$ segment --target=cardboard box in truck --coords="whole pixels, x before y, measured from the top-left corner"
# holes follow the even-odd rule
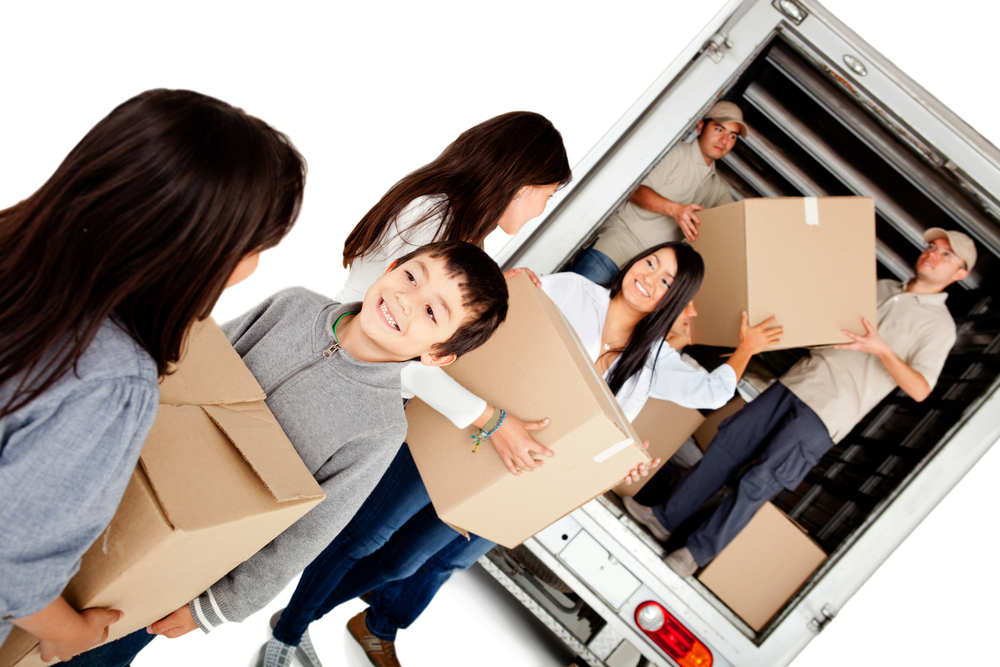
[[[708,588],[756,631],[760,631],[810,577],[826,558],[826,554],[808,535],[803,529],[769,501],[759,509],[750,522],[739,534],[697,577]]]
[[[536,471],[513,476],[487,440],[473,453],[472,429],[457,430],[447,419],[417,399],[407,405],[408,444],[439,518],[457,528],[512,547],[622,481],[630,470],[651,460],[621,409],[569,324],[564,320],[555,304],[522,273],[509,281],[510,297],[508,319],[485,345],[446,368],[448,373],[470,391],[526,421],[552,420],[545,429],[531,433],[536,440],[556,453]]]
[[[875,231],[874,201],[867,197],[754,198],[699,212],[699,235],[693,246],[705,260],[705,278],[695,300],[700,315],[692,320],[692,336],[699,344],[728,347],[738,346],[741,312],[746,311],[753,326],[775,315],[785,334],[776,349],[850,343],[843,330],[865,335],[861,319],[865,316],[874,327],[877,323]]]
[[[701,426],[705,419],[698,410],[683,407],[670,401],[649,398],[632,425],[640,438],[649,442],[648,455],[653,458],[659,457],[662,464],[669,460],[689,437]],[[612,490],[620,497],[629,496],[633,498],[658,471],[654,469],[651,474],[629,484],[621,483]]]
[[[81,567],[63,593],[77,610],[93,607],[116,608],[126,612],[123,619],[110,627],[109,642],[141,628],[182,607],[304,515],[325,496],[265,404],[263,391],[213,320],[198,323],[188,339],[185,354],[174,373],[162,379],[157,417],[114,519],[83,557]],[[15,627],[0,650],[0,667],[36,667],[43,665],[35,637]]]

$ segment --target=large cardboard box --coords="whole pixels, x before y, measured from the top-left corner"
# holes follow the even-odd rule
[[[264,402],[265,394],[213,320],[198,323],[189,338],[185,355],[174,373],[162,379],[158,414],[114,519],[83,557],[81,568],[63,594],[77,610],[96,606],[124,610],[124,619],[111,626],[108,642],[144,627],[183,606],[270,541],[325,497]],[[43,664],[35,637],[15,627],[0,651],[0,666],[36,667]]]
[[[661,463],[666,463],[705,420],[698,410],[683,407],[670,401],[649,398],[632,425],[641,439],[649,442],[648,455],[653,458],[660,457]],[[651,479],[658,469],[654,469],[651,474],[629,484],[621,483],[612,490],[621,497],[629,496],[634,497]]]
[[[698,445],[703,452],[706,451],[717,433],[720,423],[746,405],[746,401],[737,393],[733,398],[728,401],[725,405],[709,413],[703,422],[694,433],[694,437]]]
[[[408,433],[407,442],[439,517],[459,529],[477,534],[510,548],[622,481],[631,468],[651,460],[570,325],[564,320],[555,304],[522,273],[509,281],[510,297],[508,319],[485,345],[446,368],[447,372],[470,391],[528,422],[550,417],[550,426],[533,434],[536,440],[555,452],[538,470],[518,476],[511,475],[489,442],[483,442],[475,454],[470,436],[475,429],[457,430],[447,419],[417,399],[407,406]]]
[[[876,288],[875,221],[873,199],[860,197],[828,197],[820,198],[767,198],[746,200],[700,212],[699,236],[693,246],[705,260],[705,278],[696,298],[699,315],[691,321],[693,340],[700,344],[729,347],[738,345],[741,313],[746,310],[751,324],[757,324],[774,315],[784,328],[784,338],[775,349],[849,343],[842,330],[865,334],[861,318],[866,317],[875,326],[877,313]]]
[[[802,529],[769,501],[756,513],[751,521],[729,545],[698,575],[698,579],[756,631],[760,631],[787,602],[826,559],[826,554]]]

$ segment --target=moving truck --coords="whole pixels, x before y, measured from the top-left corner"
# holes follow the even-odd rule
[[[716,166],[736,198],[858,196],[875,199],[878,277],[906,280],[923,245],[922,231],[935,226],[962,230],[977,241],[979,263],[964,281],[949,287],[948,306],[956,322],[959,336],[932,396],[918,404],[896,390],[871,411],[844,440],[828,452],[796,491],[783,491],[767,507],[772,524],[801,537],[819,557],[764,618],[752,618],[715,583],[681,578],[662,563],[665,548],[625,513],[618,497],[609,493],[594,500],[525,542],[517,558],[495,550],[480,563],[591,667],[649,665],[787,666],[1000,436],[1000,151],[875,51],[818,3],[810,0],[732,0],[574,169],[574,179],[547,214],[525,226],[497,257],[503,267],[530,266],[541,274],[561,270],[676,142],[693,140],[693,127],[713,103],[723,98],[741,105],[752,133]],[[744,400],[751,400],[805,352],[799,350],[765,353],[737,389]],[[718,349],[690,350],[706,367],[718,362]],[[750,591],[755,600],[774,592]]]

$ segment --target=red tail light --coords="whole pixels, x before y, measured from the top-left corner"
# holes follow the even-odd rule
[[[670,657],[682,667],[711,667],[713,660],[711,651],[703,644],[660,604],[654,601],[647,601],[638,606],[635,613],[635,620],[638,627]]]

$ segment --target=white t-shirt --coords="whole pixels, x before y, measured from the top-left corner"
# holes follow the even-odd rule
[[[365,294],[370,286],[384,274],[391,262],[423,245],[433,242],[439,230],[442,220],[440,214],[433,215],[421,224],[413,225],[432,209],[446,200],[444,195],[420,196],[410,202],[398,215],[387,228],[383,234],[384,245],[380,250],[356,260],[351,265],[349,275],[342,289],[333,298],[340,303],[349,303],[363,300]]]

